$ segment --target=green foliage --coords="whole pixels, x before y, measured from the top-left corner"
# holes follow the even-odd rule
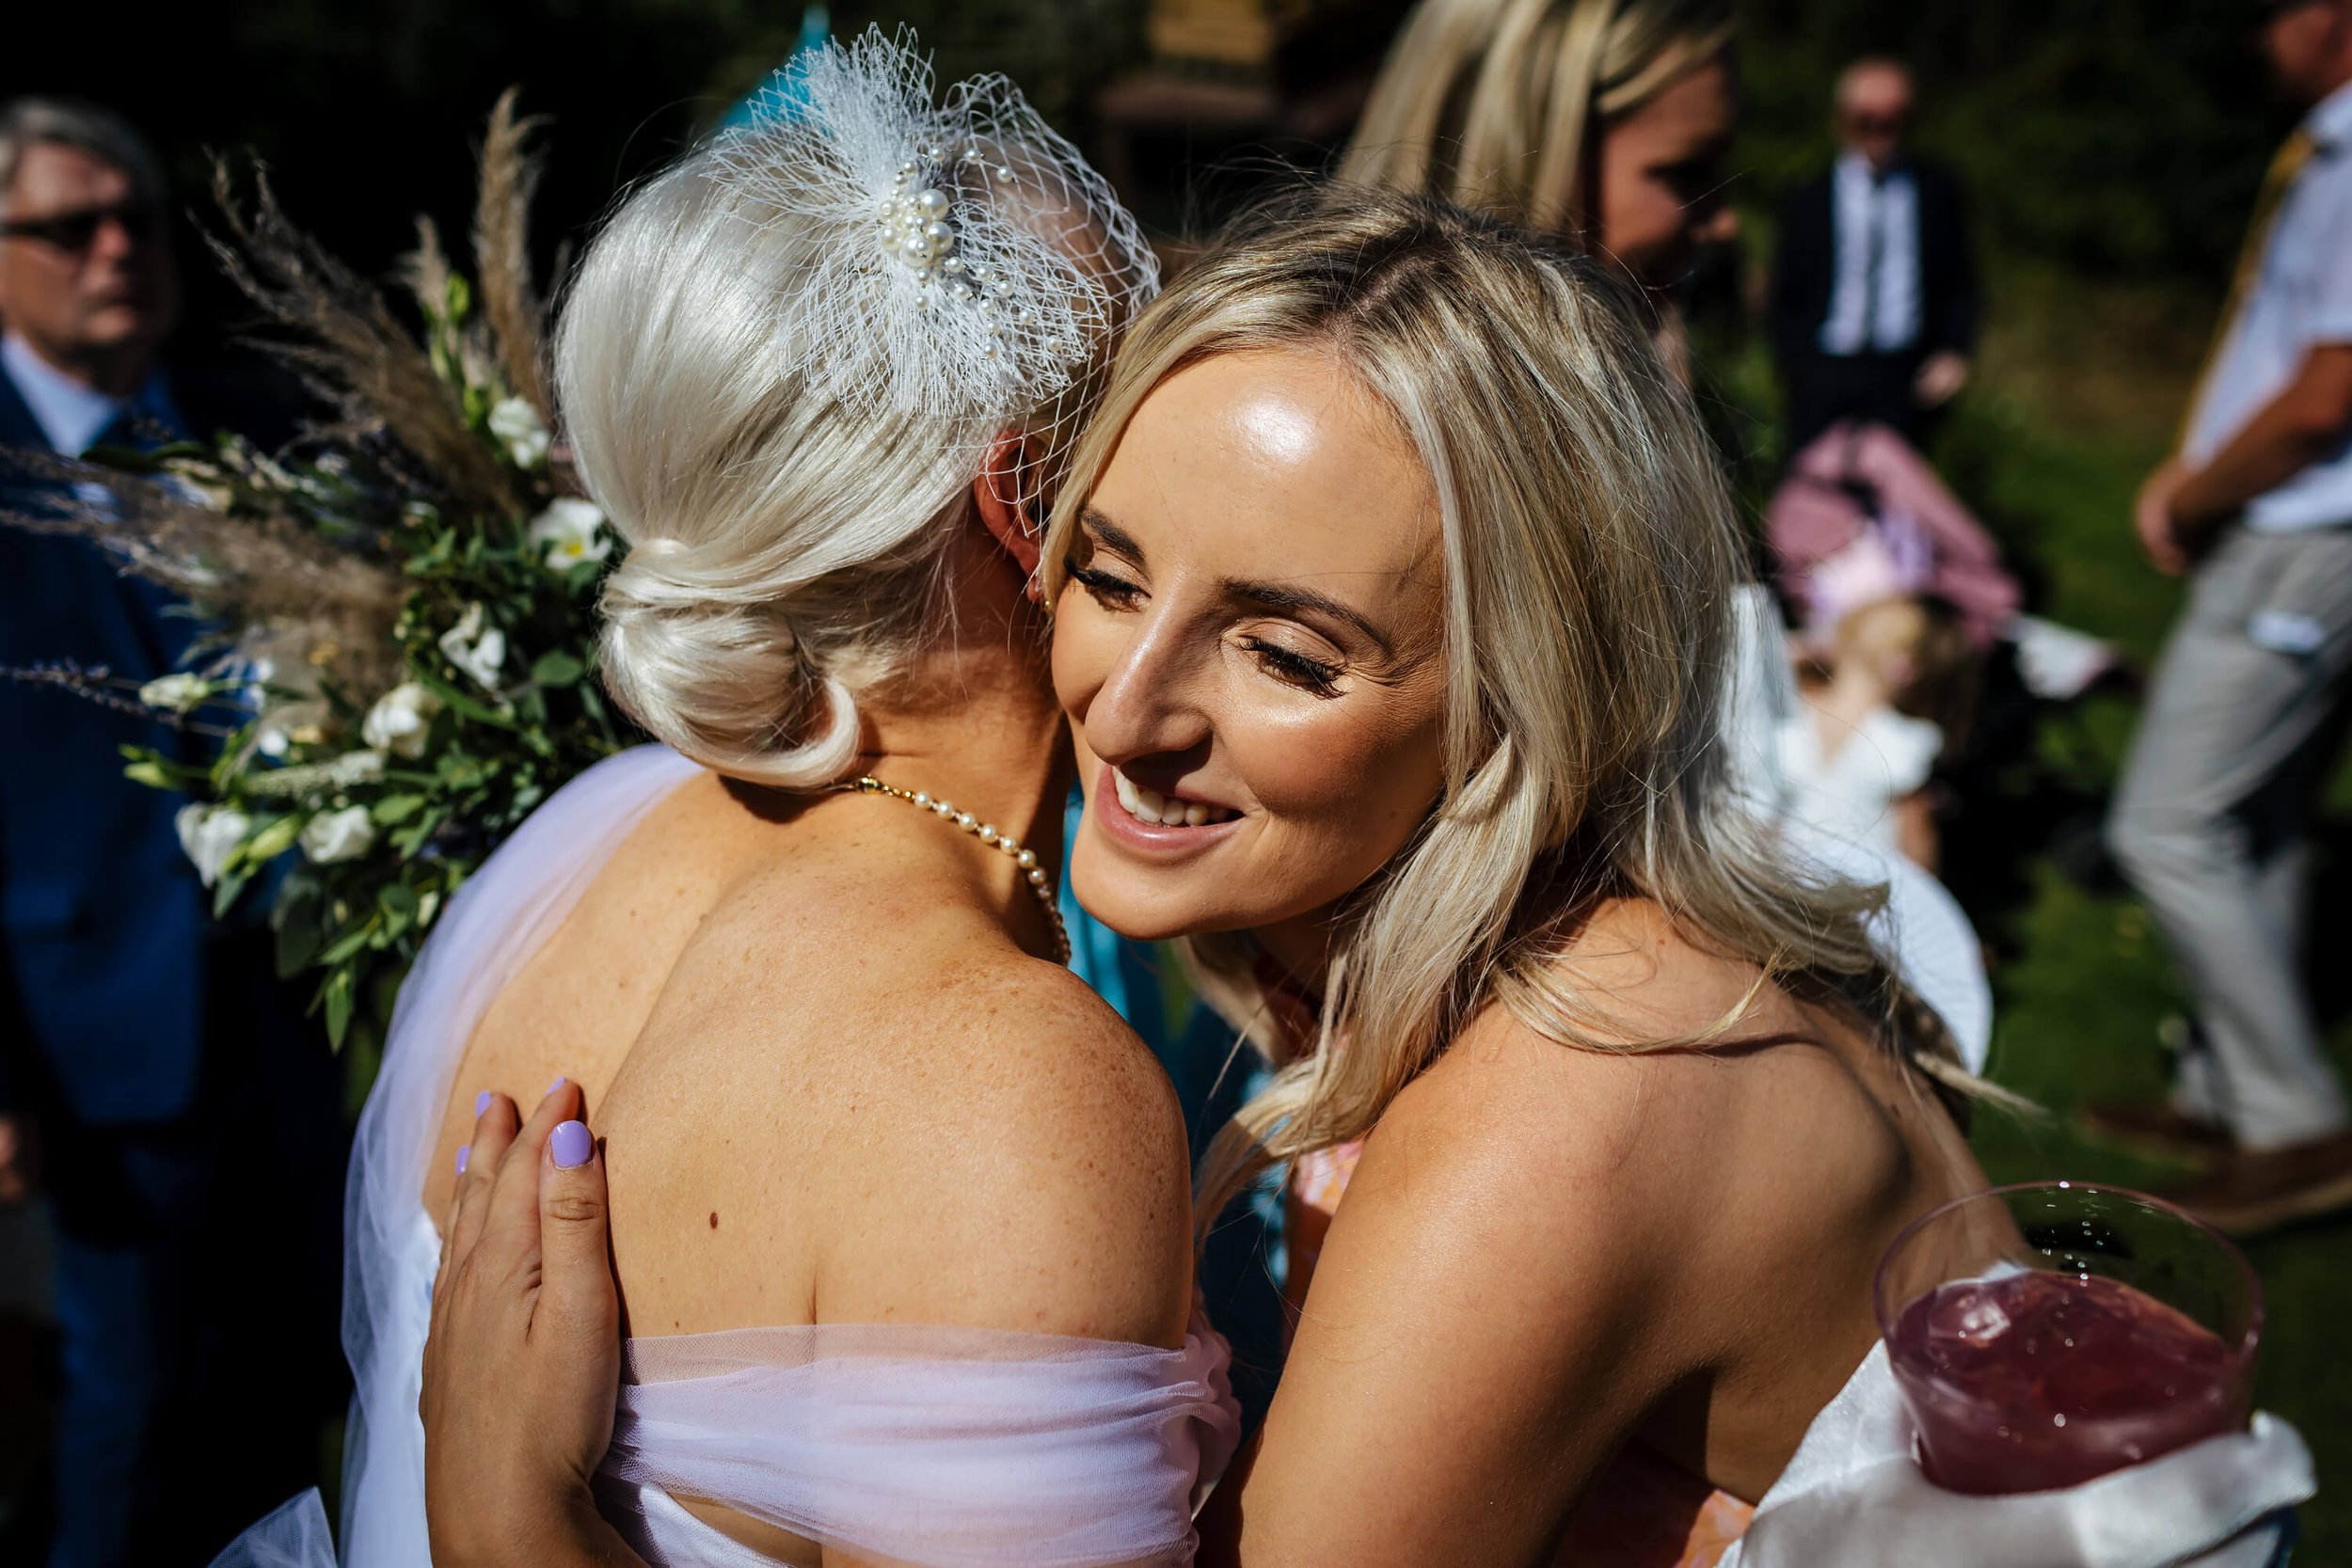
[[[278,462],[225,436],[216,448],[173,448],[162,466],[220,511],[297,525],[377,562],[405,586],[391,629],[397,662],[386,689],[356,696],[323,679],[302,686],[259,670],[207,685],[209,704],[246,715],[215,766],[197,768],[157,752],[130,752],[129,777],[194,798],[181,829],[223,912],[257,878],[276,879],[271,918],[280,974],[319,974],[315,1005],[337,1049],[355,1035],[378,1047],[400,982],[450,898],[492,850],[557,787],[624,744],[625,735],[592,682],[595,597],[610,539],[592,504],[558,499],[542,440],[516,442],[513,431],[543,431],[538,415],[501,382],[486,355],[464,351],[469,288],[451,277],[442,312],[427,314],[427,351],[469,426],[508,468],[526,514],[469,514],[445,493],[381,459],[363,437]]]

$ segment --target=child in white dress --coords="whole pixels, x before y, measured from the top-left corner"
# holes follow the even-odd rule
[[[1902,711],[1966,658],[1956,630],[1919,597],[1906,595],[1877,599],[1846,612],[1832,634],[1826,680],[1806,687],[1800,709],[1779,727],[1779,755],[1794,816],[1836,837],[1905,857],[1933,873],[1936,863],[1936,834],[1924,789],[1947,738],[1938,723]]]

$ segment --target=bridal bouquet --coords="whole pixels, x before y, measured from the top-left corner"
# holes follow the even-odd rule
[[[52,476],[104,494],[9,522],[95,538],[135,571],[186,596],[207,627],[189,669],[135,684],[110,672],[48,668],[37,674],[119,705],[136,705],[219,741],[209,764],[151,750],[128,752],[132,777],[191,797],[177,817],[182,843],[222,912],[249,886],[269,893],[280,973],[320,972],[317,999],[330,1040],[379,1039],[399,983],[451,895],[544,798],[631,737],[592,678],[595,594],[612,541],[595,504],[564,491],[541,344],[544,311],[530,277],[524,218],[537,170],[509,92],[490,119],[473,242],[479,283],[453,271],[429,222],[404,271],[422,328],[405,325],[383,295],[291,226],[262,176],[250,216],[219,179],[228,232],[214,248],[275,331],[273,344],[332,412],[284,452],[270,455],[233,436],[145,451],[105,451]]]

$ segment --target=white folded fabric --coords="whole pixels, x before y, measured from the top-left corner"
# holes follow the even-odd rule
[[[1911,1456],[1912,1431],[1882,1343],[1814,1422],[1783,1476],[1760,1502],[1752,1525],[1722,1568],[1830,1568],[1842,1564],[1945,1568],[2267,1568],[2280,1561],[2292,1529],[2285,1513],[2317,1489],[2311,1454],[2293,1426],[2258,1413],[2249,1433],[2214,1438],[2071,1488],[1988,1498],[1946,1491],[1928,1481]]]

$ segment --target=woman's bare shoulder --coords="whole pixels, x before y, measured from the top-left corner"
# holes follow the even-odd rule
[[[1682,936],[1655,906],[1628,901],[1603,909],[1561,952],[1553,974],[1583,1007],[1584,1044],[1565,1042],[1509,1005],[1490,1003],[1384,1116],[1379,1133],[1475,1164],[1537,1211],[1555,1206],[1613,1216],[1612,1226],[1656,1234],[1741,1234],[1763,1247],[1788,1243],[1871,1209],[1901,1176],[1905,1155],[1895,1121],[1856,1058],[1877,1048],[1843,1019],[1798,1001],[1751,965],[1707,951]],[[1652,1048],[1652,1042],[1694,1037],[1696,1043]]]
[[[661,1153],[641,1188],[664,1213],[691,1214],[731,1194],[762,1263],[817,1321],[946,1323],[1176,1344],[1188,1301],[1188,1164],[1174,1088],[1136,1033],[1066,968],[1022,954],[992,923],[875,875],[832,879],[805,865],[786,889],[745,887],[712,911],[655,1014],[632,1088],[653,1114],[633,1130]],[[615,1220],[623,1221],[631,1165],[614,1161]]]

